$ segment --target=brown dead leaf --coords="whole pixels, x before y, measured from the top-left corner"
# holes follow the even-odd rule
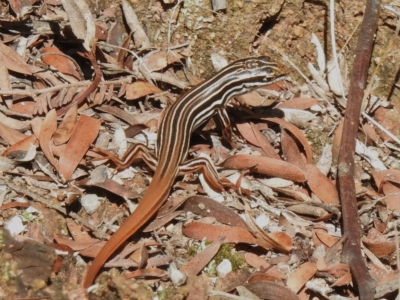
[[[78,181],[75,182],[76,185],[81,186],[79,185],[86,186],[95,186],[101,188],[121,197],[132,199],[138,198],[140,196],[134,191],[132,191],[123,185],[119,183],[114,180],[108,178],[102,182],[91,182],[89,178],[85,178],[85,179]]]
[[[377,256],[380,257],[388,255],[392,253],[396,248],[396,244],[392,241],[388,240],[384,235],[374,228],[372,228],[368,231],[368,235],[363,237],[362,240],[365,246],[370,250]]]
[[[281,102],[277,105],[276,104],[275,108],[283,108],[298,109],[302,109],[304,110],[309,108],[319,103],[320,101],[316,99],[312,98],[306,98],[303,97],[299,98],[295,98]]]
[[[332,150],[332,163],[333,165],[337,165],[341,142],[342,136],[343,126],[343,122],[344,121],[340,122],[336,129],[334,133],[333,139]]]
[[[261,133],[255,124],[251,123],[251,127],[253,131],[254,136],[258,143],[258,146],[262,148],[265,153],[270,157],[276,159],[282,160],[281,158],[276,152],[274,148],[270,143],[266,137]]]
[[[208,298],[209,294],[209,288],[208,284],[209,282],[209,278],[207,274],[200,274],[202,275],[196,277],[191,287],[188,295],[186,300],[203,300]]]
[[[400,192],[400,188],[390,182],[398,184],[400,183],[400,172],[394,168],[390,170],[376,171],[372,171],[372,176],[374,177],[375,183],[378,188],[378,192],[383,192],[387,197],[384,198],[383,202],[386,203],[387,208],[392,211],[400,211],[400,195],[398,195]]]
[[[96,242],[99,240],[95,240],[89,235],[85,232],[82,231],[82,227],[75,222],[75,221],[70,218],[66,218],[66,222],[69,232],[70,230],[71,235],[77,243],[78,242],[84,242],[84,243],[88,242],[91,243]]]
[[[324,230],[314,230],[315,235],[318,239],[320,241],[325,245],[328,247],[331,247],[339,240],[328,233]]]
[[[35,102],[33,101],[24,101],[22,102],[14,103],[11,109],[12,111],[24,114],[30,116],[32,116],[34,112],[35,104]]]
[[[59,162],[59,172],[60,176],[63,180],[68,181],[81,160],[97,136],[100,128],[100,121],[84,115],[81,115],[75,127],[75,129],[64,151],[60,157]]]
[[[375,143],[377,143],[379,140],[379,136],[377,132],[374,128],[374,127],[370,125],[367,123],[363,124],[362,123],[362,127],[364,132],[367,136],[370,139]]]
[[[80,73],[78,72],[76,68],[77,66],[69,59],[67,55],[66,55],[57,48],[53,47],[46,47],[41,50],[42,55],[41,58],[43,62],[47,64],[52,66],[60,72],[74,77],[79,80],[80,79],[81,79]]]
[[[387,182],[383,184],[382,188],[384,192],[385,195],[389,195],[383,199],[383,201],[386,205],[386,206],[389,211],[400,212],[400,188],[399,188],[388,182]]]
[[[305,283],[313,277],[317,270],[316,263],[312,262],[307,262],[301,265],[288,276],[287,285],[292,291],[296,293],[300,291],[300,290],[305,284]]]
[[[66,143],[69,139],[75,127],[76,121],[77,123],[78,108],[77,104],[75,104],[69,109],[62,120],[53,136],[53,141],[55,145],[60,145]]]
[[[313,221],[320,221],[321,218],[326,218],[330,217],[330,214],[324,209],[315,205],[316,204],[310,203],[299,203],[301,204],[297,204],[289,206],[288,209],[289,210],[298,214],[314,218]]]
[[[53,135],[57,128],[57,117],[55,109],[51,109],[53,110],[49,111],[44,120],[41,126],[39,136],[39,143],[42,150],[48,161],[52,164],[54,168],[58,169],[58,165],[53,155],[52,148],[52,144],[51,139]]]
[[[27,138],[27,136],[15,129],[13,129],[8,126],[7,125],[0,122],[0,137],[4,139],[8,144],[13,145]]]
[[[342,286],[344,286],[350,284],[352,281],[352,277],[350,272],[347,273],[341,277],[335,282],[331,285],[331,287]]]
[[[140,131],[146,128],[148,128],[142,124],[136,124],[137,122],[135,116],[137,115],[134,115],[120,108],[115,106],[107,105],[104,104],[95,108],[98,110],[115,116],[125,121],[132,126],[140,126],[142,127]]]
[[[147,69],[151,72],[158,71],[175,62],[179,61],[182,57],[180,54],[172,50],[167,50],[169,51],[160,51],[154,52],[148,55],[142,59],[144,64],[145,64]]]
[[[308,164],[305,169],[307,179],[307,183],[310,188],[317,197],[326,203],[339,204],[339,196],[336,188],[332,181],[327,178],[317,167],[311,164]]]
[[[147,268],[138,270],[128,273],[124,274],[124,277],[125,279],[136,278],[154,277],[159,278],[168,275],[168,272],[161,269],[155,268]]]
[[[2,43],[0,43],[0,50],[3,54],[5,64],[7,69],[18,73],[28,75],[32,75],[32,70],[31,66],[27,64],[21,56],[15,51],[11,48]],[[40,68],[37,69],[41,70]]]
[[[147,249],[145,245],[145,243],[142,243],[140,248],[133,252],[130,256],[131,259],[137,263],[138,263],[138,269],[142,269],[146,264],[149,258],[149,254]]]
[[[29,203],[21,202],[10,202],[6,204],[0,206],[0,211],[1,211],[12,208],[27,208],[31,205]]]
[[[267,234],[264,230],[259,227],[251,215],[251,209],[248,203],[244,202],[245,208],[246,219],[248,226],[253,234],[257,237],[257,244],[264,248],[269,249],[273,248],[277,250],[282,252],[287,253],[291,252],[293,248],[293,245],[290,237],[282,232],[274,232]]]
[[[253,253],[247,252],[244,257],[245,257],[246,263],[255,268],[258,269],[263,272],[263,274],[276,278],[284,280],[288,279],[287,278],[283,273],[274,266],[262,258],[260,256]],[[256,280],[252,275],[253,281],[259,281],[261,280]]]
[[[272,282],[261,281],[252,283],[245,285],[246,288],[259,297],[263,299],[274,300],[299,300],[299,297],[288,288],[278,283]]]
[[[165,225],[171,221],[176,217],[185,212],[181,210],[177,210],[179,211],[174,211],[164,215],[162,217],[158,217],[142,230],[144,232],[150,232],[156,230],[161,227]]]
[[[378,123],[384,127],[394,135],[396,136],[400,136],[400,115],[397,111],[396,109],[389,109],[382,107],[377,108],[374,113],[374,118]],[[379,131],[378,133],[381,138],[386,141],[393,141],[393,139],[385,133],[383,131]]]
[[[3,156],[7,156],[7,152],[8,153],[15,151],[28,151],[32,144],[33,145],[37,146],[37,140],[36,136],[32,134],[33,135],[28,136],[24,136],[26,137],[22,140],[21,140],[10,147],[3,153]]]
[[[328,273],[336,278],[338,278],[342,277],[347,274],[350,274],[350,267],[346,264],[340,263],[338,264],[332,265],[326,268],[327,269],[320,270],[318,271],[323,271]]]
[[[71,240],[63,237],[61,234],[57,233],[54,236],[55,241],[60,244],[66,245],[75,251],[80,251],[100,242],[99,240],[95,239],[93,239],[89,241],[82,241],[84,242],[79,241]]]
[[[187,199],[183,206],[183,210],[192,212],[193,213],[205,217],[211,217],[215,218],[219,222],[237,227],[240,227],[247,230],[247,225],[239,215],[235,212],[229,208],[222,204],[208,197],[202,196],[192,196]]]
[[[371,172],[373,176],[375,183],[377,186],[379,191],[381,191],[382,187],[385,182],[393,182],[399,184],[400,184],[400,170],[394,169],[388,169],[390,170],[374,171]]]
[[[253,91],[248,93],[234,97],[241,103],[241,105],[248,107],[266,107],[271,105],[275,103],[278,99],[279,98],[274,99],[270,99],[263,97],[258,93],[255,91]]]
[[[224,241],[224,237],[217,238],[214,242],[209,245],[183,266],[181,267],[180,271],[185,274],[190,275],[197,275],[211,260],[216,254],[220,248],[220,247]]]
[[[163,92],[159,88],[150,83],[142,81],[137,81],[128,85],[126,91],[126,95],[125,95],[127,100],[134,100],[150,94],[159,93]]]
[[[238,122],[234,125],[236,125],[236,127],[242,136],[244,138],[249,142],[254,145],[260,147],[260,145],[257,139],[254,134],[251,124],[248,122]]]
[[[253,273],[251,277],[248,279],[248,283],[259,282],[265,281],[268,282],[278,282],[283,283],[283,279],[284,280],[287,278],[281,278],[270,274],[269,270],[265,273],[257,271]]]
[[[157,218],[161,218],[170,214],[174,212],[184,203],[187,198],[183,196],[182,197],[178,196],[176,197],[170,197],[166,202],[159,210],[157,214]]]
[[[249,231],[239,227],[230,226],[222,225],[214,225],[206,224],[199,222],[191,222],[184,227],[183,232],[186,236],[199,240],[201,240],[204,238],[208,241],[214,241],[221,237],[225,237],[224,243],[238,243],[257,244],[256,240],[252,234]]]
[[[218,278],[215,283],[215,290],[219,290],[227,292],[231,291],[237,287],[242,285],[246,283],[249,278],[251,277],[251,273],[249,270],[245,269],[239,269],[241,270],[235,272],[233,271],[228,273],[225,277],[222,278]]]
[[[312,151],[307,139],[306,138],[302,132],[294,125],[282,119],[276,118],[265,118],[266,121],[269,121],[280,125],[289,131],[302,145],[304,149],[306,156],[307,161],[310,165],[312,162]]]
[[[282,178],[298,182],[304,182],[306,179],[304,172],[296,166],[288,163],[284,161],[262,156],[250,155],[242,154],[238,154],[231,157],[224,161],[222,165],[226,168],[236,169],[240,170],[245,169],[250,169],[255,172],[265,175],[269,176]]]
[[[279,188],[271,188],[275,191],[291,197],[295,200],[308,202],[312,202],[312,200],[309,195],[302,190],[287,189]]]
[[[292,164],[297,166],[303,170],[305,169],[307,163],[304,155],[300,150],[294,138],[284,129],[281,133],[281,144],[283,155],[285,159],[285,161]]]

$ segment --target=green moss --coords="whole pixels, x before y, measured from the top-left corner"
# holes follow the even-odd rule
[[[169,299],[170,295],[172,295],[174,293],[174,289],[171,287],[164,287],[164,289],[157,291],[157,295],[160,300],[164,300]]]
[[[214,259],[215,260],[215,264],[218,265],[222,262],[223,259],[227,259],[231,262],[233,271],[239,270],[245,266],[245,261],[244,256],[237,252],[236,251],[233,244],[223,244],[217,253]]]
[[[193,245],[189,247],[188,252],[189,255],[191,256],[195,256],[201,249],[200,245],[198,244],[193,244]]]

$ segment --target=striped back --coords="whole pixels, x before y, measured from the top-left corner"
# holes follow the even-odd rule
[[[165,114],[159,128],[157,144],[157,154],[159,162],[158,167],[161,177],[166,174],[167,170],[171,171],[170,166],[178,166],[185,161],[189,146],[190,136],[193,131],[207,121],[220,110],[225,108],[230,98],[234,96],[246,93],[258,87],[265,86],[276,77],[277,66],[264,56],[250,58],[240,59],[225,67],[209,79],[204,81],[186,93],[173,104],[169,108]]]

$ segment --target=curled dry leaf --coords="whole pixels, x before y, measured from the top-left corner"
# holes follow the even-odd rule
[[[271,105],[276,102],[279,98],[274,99],[270,99],[263,97],[258,93],[255,91],[253,91],[242,95],[234,97],[241,103],[241,105],[252,107],[266,107]]]
[[[326,203],[339,204],[339,196],[336,188],[332,181],[327,178],[318,168],[311,164],[308,164],[305,169],[307,179],[307,183],[310,188],[317,197]]]
[[[249,122],[237,122],[236,125],[236,127],[240,133],[247,141],[256,146],[260,147],[260,145],[255,135],[251,125]]]
[[[142,60],[144,64],[150,72],[157,71],[163,69],[169,65],[180,60],[182,57],[180,54],[172,50],[168,50],[170,51],[159,51],[150,53],[145,57]]]
[[[307,109],[319,103],[319,100],[312,98],[305,98],[301,97],[303,98],[295,98],[282,102],[275,106],[275,108],[281,108],[300,109]]]
[[[300,150],[294,138],[288,133],[286,129],[283,129],[281,135],[281,144],[283,155],[287,162],[297,166],[302,169],[304,170],[307,164],[306,159],[304,155]]]
[[[140,196],[134,191],[132,191],[123,185],[120,184],[114,180],[110,179],[106,179],[105,181],[101,182],[90,182],[90,179],[86,178],[84,179],[76,182],[76,185],[89,186],[94,186],[99,187],[123,198],[132,199],[138,198]]]
[[[245,254],[245,259],[247,263],[248,264],[253,267],[258,269],[268,275],[277,278],[286,280],[284,279],[288,278],[279,270],[274,266],[270,264],[265,260],[258,255],[248,252],[246,253]]]
[[[180,269],[181,272],[186,274],[187,275],[197,275],[211,260],[216,254],[220,248],[220,247],[224,241],[224,237],[220,238],[219,238],[209,245],[186,264]]]
[[[286,179],[291,180],[297,182],[304,182],[306,179],[304,172],[296,166],[291,164],[284,161],[262,156],[250,155],[243,154],[239,154],[231,157],[224,161],[222,165],[226,168],[236,169],[240,170],[245,169],[250,169],[255,172],[269,176],[277,177]]]
[[[222,278],[218,278],[215,284],[215,290],[226,291],[230,291],[234,289],[238,286],[244,285],[247,282],[251,275],[250,271],[246,269],[241,269],[235,272],[229,272],[226,276]]]
[[[77,105],[73,105],[67,112],[62,120],[53,136],[53,141],[55,145],[58,145],[63,144],[67,142],[71,136],[76,124],[78,112],[78,107]]]
[[[278,283],[272,282],[260,281],[258,282],[250,283],[245,285],[246,288],[259,297],[263,299],[276,300],[300,300],[300,298],[292,291],[286,287]]]
[[[312,262],[307,262],[301,265],[288,276],[287,285],[293,292],[298,293],[300,290],[305,284],[305,283],[313,277],[317,270],[316,263]]]
[[[143,29],[141,24],[138,18],[129,2],[125,0],[123,0],[122,3],[122,7],[126,22],[130,29],[133,34],[133,40],[136,47],[143,48],[147,48],[151,47],[151,43],[144,30]]]
[[[142,243],[140,248],[133,252],[130,257],[132,260],[138,263],[138,269],[142,269],[146,264],[148,260],[149,256],[148,251],[144,243]]]
[[[143,229],[143,232],[150,232],[156,230],[161,227],[165,225],[175,218],[176,217],[185,212],[181,210],[179,210],[167,214],[161,217],[158,217],[147,226]]]
[[[64,151],[60,157],[59,162],[59,175],[66,181],[68,181],[81,160],[97,136],[100,128],[100,121],[96,119],[91,118],[84,115],[81,115],[75,127],[75,129]]]
[[[60,72],[74,77],[79,80],[80,79],[81,79],[80,73],[76,70],[77,65],[72,62],[70,58],[58,49],[54,47],[46,47],[41,50],[42,55],[41,57],[42,61],[49,65],[53,66],[55,68]]]
[[[396,136],[400,136],[400,125],[399,121],[400,115],[397,109],[389,109],[382,107],[380,107],[374,111],[374,119],[380,124],[394,135]],[[393,139],[392,138],[382,131],[378,131],[379,136],[384,140],[387,141],[391,141],[392,143]]]
[[[253,235],[248,231],[242,228],[232,226],[220,225],[219,226],[206,224],[199,222],[191,222],[184,227],[183,232],[186,236],[199,240],[201,240],[204,238],[209,241],[213,241],[218,239],[220,237],[225,237],[224,243],[238,243],[257,244],[257,242]]]
[[[78,39],[84,40],[83,45],[86,50],[90,52],[93,41],[95,37],[95,21],[92,15],[88,4],[86,1],[76,0],[60,0],[62,4],[65,11],[67,12],[71,27],[74,34]]]
[[[3,54],[4,62],[6,66],[7,69],[21,74],[27,75],[31,75],[35,72],[44,71],[41,68],[27,64],[21,56],[14,50],[3,43],[0,43],[0,50]]]
[[[308,163],[312,163],[312,151],[307,139],[306,138],[302,132],[297,127],[290,123],[285,121],[285,120],[277,118],[265,118],[266,121],[269,121],[278,124],[282,126],[295,136],[302,145],[304,149],[306,156],[307,161]]]
[[[268,156],[272,158],[282,160],[281,158],[276,152],[274,148],[268,140],[259,130],[256,125],[252,123],[251,126],[253,130],[254,135],[259,145]]]
[[[392,169],[388,170],[376,171],[371,172],[379,191],[380,190],[381,190],[384,183],[387,182],[393,182],[399,184],[400,184],[400,170]]]
[[[186,299],[189,300],[199,300],[208,299],[209,297],[209,278],[207,274],[201,274],[195,278],[193,282],[188,295]]]
[[[212,199],[208,197],[202,196],[192,196],[187,199],[183,206],[183,210],[191,212],[204,217],[214,217],[218,221],[222,223],[242,228],[247,230],[246,224],[240,216],[232,210],[224,205],[219,203]]]
[[[315,229],[313,232],[313,237],[314,245],[316,246],[321,243],[322,243],[328,247],[332,247],[338,240],[338,239],[334,237],[322,229]],[[315,242],[314,236],[318,241],[319,242]]]
[[[343,128],[343,127],[344,121],[340,122],[336,129],[334,133],[333,139],[332,150],[332,160],[333,165],[337,165],[339,152],[341,143]]]
[[[57,233],[54,235],[54,239],[55,239],[57,243],[65,245],[69,247],[75,251],[80,251],[94,245],[95,244],[100,242],[99,240],[95,239],[93,239],[89,241],[77,241],[68,239],[63,237],[61,234]]]
[[[1,122],[0,123],[0,137],[2,137],[8,144],[13,145],[25,139],[26,137],[27,136],[15,129],[13,129],[6,125]]]
[[[312,202],[312,200],[308,195],[301,191],[288,189],[278,188],[271,188],[275,191],[294,198],[295,200],[308,202]]]
[[[302,203],[301,204],[297,204],[289,206],[288,209],[289,210],[296,213],[301,215],[313,217],[319,219],[329,215],[329,213],[325,210],[312,204]]]
[[[363,242],[366,247],[377,256],[380,257],[388,255],[392,253],[396,248],[396,244],[392,241],[387,240],[387,238],[377,230],[375,228],[371,228],[368,233],[367,237],[364,236],[362,239]]]
[[[57,119],[56,112],[53,108],[46,116],[41,126],[40,130],[39,139],[39,143],[42,150],[48,161],[57,169],[58,169],[58,165],[53,155],[51,141],[52,136],[56,130],[57,128]]]
[[[138,270],[128,273],[124,274],[124,278],[126,279],[133,278],[155,277],[158,278],[166,276],[169,273],[161,269],[155,268],[147,268],[145,269]]]
[[[159,93],[163,91],[158,88],[152,84],[147,82],[141,81],[137,81],[133,83],[132,83],[127,86],[126,93],[126,99],[130,100],[134,100],[150,94]]]
[[[249,227],[252,232],[257,238],[257,243],[261,246],[267,249],[272,248],[287,253],[291,252],[293,248],[292,240],[288,235],[282,232],[276,231],[278,232],[273,232],[268,234],[258,226],[253,217],[252,219],[250,206],[245,201],[245,206],[246,220]]]

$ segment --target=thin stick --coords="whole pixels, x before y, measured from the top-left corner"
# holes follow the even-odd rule
[[[344,242],[343,253],[343,260],[349,264],[353,279],[358,288],[360,300],[370,300],[374,299],[375,287],[375,283],[370,275],[362,257],[361,248],[361,236],[356,196],[356,191],[354,179],[355,167],[354,154],[361,110],[362,102],[368,74],[368,70],[371,58],[374,39],[374,35],[377,29],[380,5],[379,0],[368,0],[366,4],[366,8],[357,44],[350,83],[347,105],[345,112],[343,130],[346,134],[343,133],[339,152],[338,167],[338,175],[339,193],[342,206],[343,228],[344,234],[349,238]]]

